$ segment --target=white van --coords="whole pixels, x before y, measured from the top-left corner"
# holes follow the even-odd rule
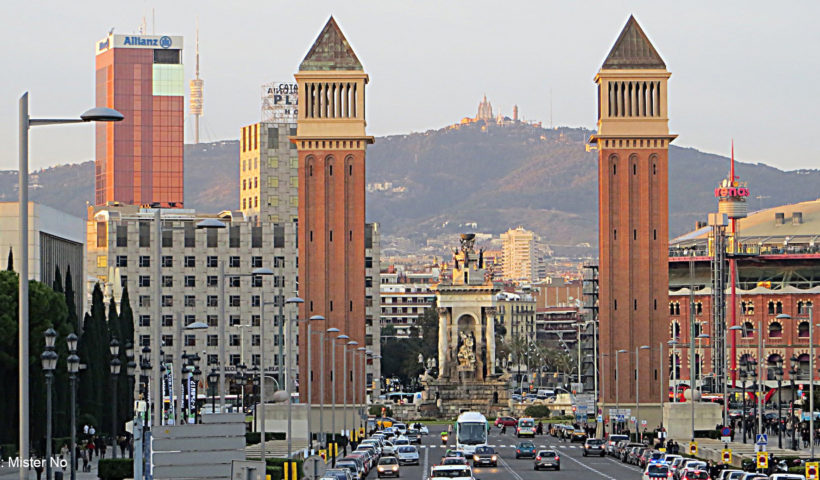
[[[536,426],[533,418],[527,417],[521,417],[518,421],[516,432],[517,437],[529,436],[534,438],[535,434]]]

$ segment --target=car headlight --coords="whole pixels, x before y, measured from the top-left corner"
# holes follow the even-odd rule
[[[496,461],[497,460],[497,456],[495,455],[492,456],[492,461]]]
[[[392,468],[393,471],[397,471],[398,470],[398,466],[396,465],[395,464]]]
[[[380,466],[378,467],[378,471],[382,472],[384,471],[384,467]]]
[[[474,455],[473,460],[477,462],[478,460],[479,462],[479,457],[478,455]]]

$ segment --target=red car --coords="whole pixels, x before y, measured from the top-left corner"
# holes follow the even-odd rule
[[[517,421],[515,418],[511,417],[498,417],[495,421],[494,426],[499,427],[503,425],[509,427],[514,427],[517,425]]]
[[[710,478],[707,472],[702,470],[688,470],[681,476],[681,480],[709,480]]]

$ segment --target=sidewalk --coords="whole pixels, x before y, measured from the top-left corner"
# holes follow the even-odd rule
[[[754,440],[747,440],[748,443],[738,442],[731,442],[727,444],[715,439],[698,438],[698,457],[706,459],[718,463],[722,463],[721,455],[724,448],[730,448],[732,452],[732,465],[739,468],[743,459],[749,459],[754,460],[756,455]],[[796,457],[809,458],[810,454],[810,449],[793,450],[788,448],[777,448],[777,437],[769,436],[769,443],[766,449],[770,456],[779,457]],[[688,446],[688,442],[679,442],[683,452]],[[791,444],[784,435],[783,442],[784,447]],[[820,457],[820,445],[815,448],[815,455]]]
[[[98,480],[97,474],[99,457],[94,457],[91,462],[91,472],[82,472],[82,460],[78,462],[79,469],[75,472],[77,480]],[[19,478],[19,468],[8,468],[7,458],[0,459],[0,480],[11,480]],[[28,470],[27,480],[37,480],[37,473],[33,468]],[[63,474],[63,480],[70,480],[70,468],[66,468]],[[41,480],[46,480],[46,474],[44,469],[41,475]],[[56,471],[63,472],[61,468],[52,471],[52,480]],[[109,455],[105,458],[111,458]]]

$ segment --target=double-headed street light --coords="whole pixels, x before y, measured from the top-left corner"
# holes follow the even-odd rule
[[[112,458],[116,458],[117,416],[117,382],[121,367],[121,362],[118,357],[119,355],[119,342],[116,338],[112,338],[109,345],[109,350],[111,355],[110,366],[111,381],[113,394],[112,399],[112,426],[111,430],[112,446]]]
[[[308,436],[309,446],[308,451],[311,455],[313,448],[313,438],[311,425],[312,409],[312,384],[313,380],[312,375],[313,371],[312,370],[312,351],[311,347],[312,343],[312,332],[311,325],[313,321],[321,322],[325,322],[325,317],[318,315],[312,315],[307,322],[307,360],[306,364],[307,368],[307,378],[302,381],[307,383],[307,407],[308,405],[307,423]],[[322,394],[323,392],[323,384],[322,386]],[[320,422],[321,420],[321,413],[320,415]]]
[[[291,394],[294,384],[292,372],[293,363],[292,354],[292,340],[295,335],[293,327],[296,321],[295,317],[291,316],[289,320],[287,335],[287,350],[285,362],[286,366],[286,373],[285,386],[287,397],[287,458],[290,459],[292,454],[292,398]],[[284,303],[298,306],[304,303],[304,300],[298,297],[290,297]]]
[[[70,433],[71,437],[70,446],[70,480],[76,480],[76,458],[75,454],[76,436],[76,381],[80,360],[77,354],[77,348],[78,338],[76,334],[70,333],[66,339],[68,346],[69,355],[67,359],[67,366],[70,382]]]
[[[41,355],[42,367],[45,375],[46,383],[47,403],[46,407],[47,411],[46,440],[46,479],[51,480],[52,436],[52,391],[53,373],[57,366],[58,356],[54,350],[57,334],[53,328],[49,328],[44,332],[45,342],[45,349]]]
[[[355,377],[352,377],[352,373],[347,369],[347,354],[351,352],[351,359],[353,367],[353,371],[355,371],[355,357],[354,357],[358,342],[354,340],[350,340],[345,344],[347,345],[344,349],[344,358],[343,367],[345,371],[345,385],[344,392],[345,390],[344,409],[344,422],[343,427],[349,441],[350,435],[347,428],[347,421],[348,417],[346,393],[348,389],[348,385],[352,380],[354,383],[353,388],[351,388],[351,401],[354,409],[356,404],[355,385]]]
[[[29,231],[28,171],[29,167],[29,131],[31,127],[101,121],[106,122],[122,121],[124,117],[120,112],[109,108],[99,107],[88,110],[78,118],[60,119],[33,119],[29,117],[28,91],[19,98],[19,157],[18,188],[19,244],[21,261],[17,270],[19,274],[18,311],[18,396],[19,448],[20,458],[28,459],[30,457],[29,446],[30,425],[29,418],[29,329],[29,241],[28,237]],[[25,480],[29,473],[20,461],[19,480]]]

